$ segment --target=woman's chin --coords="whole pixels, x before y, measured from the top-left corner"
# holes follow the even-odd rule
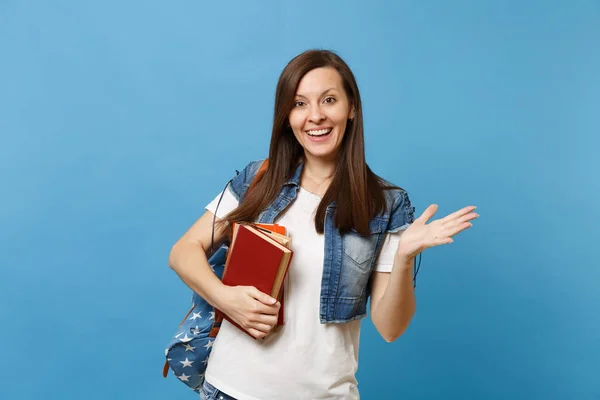
[[[330,149],[317,149],[305,148],[305,155],[311,158],[326,161],[336,160],[337,153],[334,149],[328,148]]]

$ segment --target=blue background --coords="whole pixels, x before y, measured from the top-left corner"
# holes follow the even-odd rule
[[[195,395],[172,376],[161,378],[165,346],[188,308],[189,291],[166,265],[170,248],[232,175],[249,161],[267,156],[276,79],[287,62],[298,53],[312,47],[335,49],[351,65],[358,79],[364,102],[368,162],[377,173],[407,189],[419,214],[431,202],[440,204],[439,216],[470,203],[478,205],[481,219],[452,245],[426,251],[418,278],[418,311],[407,333],[391,345],[383,342],[367,319],[363,325],[358,378],[363,399],[600,399],[600,300],[598,263],[600,90],[600,3],[596,1],[470,1],[332,2],[68,1],[43,2],[4,0],[0,2],[0,339],[3,350],[0,372],[0,399],[195,399]]]

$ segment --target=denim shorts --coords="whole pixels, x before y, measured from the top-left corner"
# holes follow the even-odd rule
[[[204,381],[203,385],[200,391],[200,400],[236,400],[235,398],[228,395],[222,392],[213,386],[205,380]]]

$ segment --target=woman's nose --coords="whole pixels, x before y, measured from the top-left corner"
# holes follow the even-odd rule
[[[317,107],[312,107],[309,118],[310,122],[314,123],[318,123],[323,121],[326,117],[319,106],[315,106]]]

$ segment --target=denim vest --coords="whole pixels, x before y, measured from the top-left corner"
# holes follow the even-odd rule
[[[341,234],[335,226],[334,221],[336,206],[334,202],[327,207],[324,228],[325,251],[320,298],[320,323],[341,323],[364,318],[367,314],[367,301],[370,294],[370,277],[373,270],[386,233],[404,229],[414,221],[414,210],[405,190],[384,190],[388,209],[369,222],[370,233],[367,237],[359,235],[356,231]],[[260,214],[256,222],[261,223],[274,223],[277,217],[294,201],[299,187],[303,164],[301,163],[297,168],[292,178],[286,182],[277,198],[265,209]],[[248,189],[264,160],[250,163],[232,179],[229,187],[236,198],[240,201]]]

